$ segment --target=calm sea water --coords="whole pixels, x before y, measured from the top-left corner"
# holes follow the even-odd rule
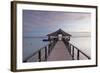
[[[43,39],[45,38],[34,38],[30,37],[32,38],[28,37],[26,38],[25,36],[23,39],[23,61],[25,59],[33,53],[38,50],[42,47],[48,44],[49,43],[45,41],[44,43]],[[90,37],[71,37],[70,43],[71,43],[77,47],[89,56],[91,56],[91,50],[90,47],[91,49],[90,44],[91,44]]]
[[[28,37],[24,37],[23,40],[23,61],[25,59],[33,53],[35,52],[49,43],[50,42],[45,41],[44,43],[43,39],[45,38],[36,38]]]

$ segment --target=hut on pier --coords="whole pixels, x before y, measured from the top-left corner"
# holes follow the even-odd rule
[[[70,37],[72,36],[61,29],[60,29],[47,35],[48,36],[48,40],[51,41],[58,41],[59,39],[59,41],[63,40],[70,41]]]

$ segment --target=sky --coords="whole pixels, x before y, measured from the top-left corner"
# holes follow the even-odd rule
[[[31,10],[23,10],[23,36],[44,36],[59,29],[61,29],[65,31],[66,32],[91,32],[91,14],[89,13],[84,13],[80,12],[82,13],[76,12],[61,12],[51,11],[47,11]]]

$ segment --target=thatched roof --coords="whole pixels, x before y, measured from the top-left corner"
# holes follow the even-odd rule
[[[56,31],[47,35],[48,36],[58,36],[58,34],[62,34],[64,36],[72,36],[61,29],[60,29]]]

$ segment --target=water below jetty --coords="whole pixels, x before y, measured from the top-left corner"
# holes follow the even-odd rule
[[[24,60],[29,56],[36,51],[49,43],[48,41],[43,41],[43,39],[47,39],[48,38],[38,37],[33,38],[35,37],[24,37],[23,40],[23,60]],[[80,36],[76,36],[78,37],[71,37],[70,42],[71,43],[75,46],[77,47],[89,56],[91,57],[91,46],[90,48],[91,41],[91,37],[87,36],[82,36],[84,37]]]

